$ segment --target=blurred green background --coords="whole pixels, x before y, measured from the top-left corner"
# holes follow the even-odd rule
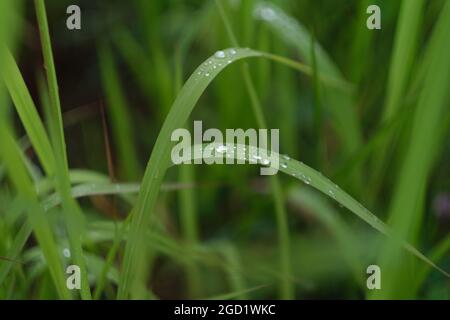
[[[205,128],[259,128],[251,88],[254,88],[268,128],[280,128],[280,151],[322,173],[391,227],[394,233],[417,248],[444,270],[449,270],[450,184],[449,94],[450,82],[450,3],[445,0],[344,0],[270,0],[214,0],[51,1],[45,3],[59,89],[70,182],[83,221],[78,231],[90,289],[96,299],[115,299],[122,275],[130,270],[123,268],[128,216],[135,205],[138,187],[162,125],[182,85],[199,65],[218,50],[235,46],[226,25],[232,28],[239,46],[276,54],[308,65],[309,75],[267,59],[250,59],[246,62],[237,62],[220,73],[201,97],[186,126],[202,119]],[[260,175],[258,166],[250,165],[172,166],[165,176],[150,223],[145,225],[145,241],[140,248],[147,253],[139,286],[130,289],[130,298],[317,299],[329,298],[352,299],[448,299],[450,294],[449,279],[395,244],[345,208],[345,203],[331,199],[293,177],[279,173],[275,181]],[[0,8],[0,43],[11,50],[27,87],[13,85],[6,71],[9,61],[6,57],[0,66],[2,85],[0,95],[2,126],[10,128],[19,149],[18,153],[33,187],[25,193],[9,163],[14,164],[4,135],[0,140],[0,299],[40,299],[61,298],[43,244],[47,241],[29,233],[40,221],[29,222],[30,197],[43,208],[48,230],[56,246],[55,270],[71,264],[68,229],[63,194],[59,202],[57,184],[43,166],[25,122],[13,109],[30,94],[46,130],[52,139],[52,122],[46,107],[51,100],[45,79],[44,57],[35,10],[35,1],[2,1]],[[381,290],[366,289],[366,268],[373,263],[381,266]],[[81,30],[66,29],[66,8],[73,3],[81,7]],[[366,8],[373,3],[381,8],[382,30],[368,30]],[[325,75],[346,84],[345,88],[327,85],[320,76]],[[77,298],[79,293],[72,291],[69,296]]]

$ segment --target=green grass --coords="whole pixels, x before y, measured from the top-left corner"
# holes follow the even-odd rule
[[[446,39],[446,33],[450,25],[450,4],[446,3],[436,24],[430,41],[426,58],[430,59],[429,68],[424,80],[424,84],[420,95],[412,124],[410,139],[415,142],[408,145],[402,167],[399,173],[398,180],[390,209],[390,220],[395,231],[401,236],[413,242],[417,242],[418,234],[423,218],[422,209],[425,190],[425,182],[428,178],[432,164],[435,159],[433,149],[437,146],[432,142],[438,139],[439,131],[434,130],[440,121],[441,115],[445,112],[449,75],[450,65],[447,57],[450,53],[450,47]],[[394,271],[389,275],[393,277],[388,283],[394,288],[387,292],[395,296],[396,289],[405,288],[405,280],[400,277],[402,265],[400,261],[396,265],[392,265],[399,256],[396,251],[394,246],[385,249],[380,259],[383,266],[387,265]]]
[[[37,299],[122,299],[199,298],[210,299],[325,298],[412,299],[449,298],[448,275],[450,241],[442,201],[450,196],[448,132],[450,125],[449,101],[450,49],[447,32],[450,28],[450,4],[444,1],[375,1],[382,9],[382,31],[369,31],[365,26],[367,1],[240,1],[135,1],[111,4],[107,14],[92,20],[84,14],[82,31],[68,32],[60,22],[66,18],[59,5],[38,0],[30,7],[20,1],[4,0],[0,4],[0,298]],[[280,128],[280,148],[280,173],[274,177],[259,176],[256,166],[180,166],[172,169],[170,133],[194,120],[202,120],[205,128]],[[382,267],[382,291],[366,290],[365,268],[374,262]],[[82,267],[82,291],[67,291],[65,269],[71,263]],[[222,58],[214,52],[231,46]],[[99,109],[105,109],[104,129]],[[69,247],[70,259],[61,253]]]
[[[125,95],[123,91],[113,58],[107,45],[103,44],[99,50],[100,69],[102,76],[102,80],[107,96],[107,112],[111,120],[114,139],[117,143],[119,166],[124,169],[123,178],[127,180],[135,180],[139,176],[141,171],[138,159],[138,154],[135,143],[129,143],[136,141],[135,134],[132,125],[132,117],[129,113]]]

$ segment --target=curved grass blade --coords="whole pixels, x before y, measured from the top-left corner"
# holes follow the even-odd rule
[[[118,297],[122,299],[128,295],[131,278],[140,279],[133,271],[137,265],[133,263],[137,256],[137,252],[141,252],[143,231],[147,223],[154,206],[163,177],[169,163],[170,150],[173,143],[170,143],[170,137],[174,129],[182,127],[188,118],[200,96],[211,82],[225,67],[238,60],[253,57],[260,57],[273,58],[272,56],[268,56],[263,53],[249,49],[233,48],[219,51],[197,68],[182,88],[175,101],[167,117],[159,134],[151,156],[146,169],[141,189],[136,206],[136,212],[131,227],[131,236],[126,246],[125,255],[119,288]],[[304,66],[295,62],[293,65],[299,68]]]
[[[227,66],[233,62],[244,58],[261,56],[261,53],[248,49],[229,49],[220,52],[206,61],[194,72],[181,89],[167,117],[159,134],[145,172],[130,228],[130,235],[125,248],[125,255],[122,267],[119,285],[118,298],[122,299],[126,298],[132,285],[132,281],[139,281],[143,276],[135,273],[137,268],[136,263],[139,254],[143,254],[143,238],[145,229],[149,222],[150,214],[154,209],[154,207],[162,180],[169,163],[170,157],[170,151],[173,144],[170,138],[174,129],[182,127],[187,120],[196,103],[204,91],[214,78]]]
[[[131,224],[130,235],[125,248],[125,255],[122,267],[118,293],[118,299],[126,299],[133,281],[138,281],[143,276],[136,273],[137,269],[136,263],[138,257],[144,259],[143,254],[143,238],[145,229],[148,225],[158,194],[163,178],[170,162],[170,151],[174,143],[170,143],[173,130],[183,127],[199,98],[216,76],[227,66],[236,61],[248,58],[265,56],[260,52],[249,49],[232,48],[219,51],[197,68],[184,85],[171,108],[159,134],[152,153],[146,168]],[[385,228],[376,223],[375,216],[367,214],[359,203],[346,194],[343,205],[347,207],[364,220],[384,233]],[[314,176],[319,182],[315,186],[321,191],[326,187],[316,172]],[[415,254],[431,264],[433,264],[417,251]],[[412,247],[408,249],[414,251]]]
[[[73,198],[79,198],[87,196],[106,195],[111,195],[118,194],[123,196],[127,200],[131,203],[133,202],[124,195],[128,194],[133,193],[138,193],[140,189],[140,184],[132,183],[118,183],[114,184],[102,183],[87,183],[72,187],[71,194]],[[62,202],[62,200],[59,194],[55,193],[48,197],[43,203],[45,210],[49,210],[51,208],[56,206]]]
[[[49,105],[44,106],[47,114],[52,142],[55,158],[55,168],[56,186],[63,199],[63,213],[74,263],[79,266],[81,273],[81,285],[80,294],[83,299],[91,299],[91,295],[87,271],[85,265],[81,240],[83,229],[83,221],[84,217],[78,205],[70,195],[70,184],[68,171],[68,164],[62,117],[61,107],[55,63],[54,62],[46,11],[44,0],[35,0],[34,3],[39,30],[46,73],[49,97]]]
[[[450,274],[445,271],[429,259],[413,246],[398,235],[388,226],[361,204],[326,177],[319,172],[301,162],[291,158],[286,155],[279,155],[272,151],[270,157],[279,157],[280,163],[279,171],[289,175],[313,187],[321,192],[352,212],[375,229],[395,241],[406,250],[444,275],[450,278]],[[239,152],[231,152],[233,153],[221,154],[220,157],[230,156],[240,160],[245,160],[249,161],[254,155],[243,155]],[[237,144],[227,144],[227,149],[231,149],[244,150],[250,147]],[[255,147],[255,154],[268,154],[267,150]],[[260,163],[265,163],[265,159],[260,159]],[[195,145],[192,150],[195,150]]]

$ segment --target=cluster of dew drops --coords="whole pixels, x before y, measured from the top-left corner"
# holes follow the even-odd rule
[[[215,149],[216,152],[230,158],[235,156],[237,160],[238,159],[243,160],[247,160],[251,163],[259,163],[267,166],[270,165],[270,161],[268,158],[261,156],[256,152],[253,152],[251,147],[249,151],[250,155],[247,155],[247,147],[239,145],[238,147],[235,145],[230,144],[228,145],[218,145]],[[235,155],[235,150],[237,152]]]
[[[207,60],[199,67],[197,71],[197,75],[202,76],[208,77],[215,71],[221,67],[227,64],[231,64],[234,60],[236,58],[237,50],[233,48],[228,49],[216,51],[214,55]]]
[[[214,71],[227,64],[231,64],[236,57],[237,50],[233,48],[216,51],[215,54],[202,64],[197,71],[197,75],[200,76],[209,77]],[[233,157],[236,146],[220,145],[216,147],[216,152],[220,154],[224,154],[228,157]],[[248,157],[249,163],[260,163],[264,165],[270,165],[270,160],[257,154],[253,154]],[[271,8],[267,8],[260,11],[260,13],[265,19],[269,20],[274,19],[275,13]],[[307,185],[311,185],[311,178],[303,173],[300,173],[298,177]],[[286,161],[290,160],[289,155],[282,155],[284,160],[281,164],[282,169],[287,169],[288,165]],[[244,154],[238,154],[237,158],[246,158],[246,148],[244,147],[238,150]],[[337,199],[334,191],[330,189],[327,194],[334,199]],[[297,177],[297,173],[293,172],[291,176]],[[229,152],[233,149],[233,152]],[[337,184],[336,187],[338,189]]]
[[[246,151],[247,151],[246,147],[238,147],[240,153],[236,154],[238,159],[243,159],[247,160],[251,163],[259,163],[266,166],[270,165],[270,160],[257,154],[258,153],[253,153],[247,156]],[[234,152],[237,148],[236,146],[220,145],[215,148],[217,153],[226,155],[226,157],[234,157]],[[305,184],[310,185],[312,180],[311,178],[303,173],[298,174],[294,172],[290,174],[294,177],[300,178]],[[287,155],[282,155],[283,160],[280,165],[282,169],[288,169],[288,162],[291,158]],[[334,194],[330,189],[330,196],[335,198]]]
[[[248,160],[249,162],[254,164],[259,163],[266,166],[270,165],[270,160],[255,153],[249,154],[247,157],[246,151],[247,151],[246,147],[241,146],[237,147],[233,145],[218,145],[214,150],[219,154],[225,155],[227,157],[234,157],[234,153],[237,148],[238,152],[235,158],[240,159]],[[290,174],[294,177],[298,178],[307,185],[311,185],[312,178],[303,173],[298,173],[294,172]],[[281,155],[283,160],[280,165],[282,169],[288,169],[288,163],[291,158],[287,155]],[[336,192],[329,188],[328,192],[328,196],[336,200]],[[335,189],[339,191],[339,186],[335,184]],[[331,184],[332,182],[327,178],[328,182]]]

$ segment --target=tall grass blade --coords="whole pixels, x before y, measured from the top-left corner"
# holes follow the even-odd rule
[[[45,171],[48,175],[52,175],[54,172],[54,166],[55,166],[53,153],[49,139],[37,110],[18,67],[11,53],[3,48],[0,49],[5,51],[1,54],[4,59],[3,64],[2,76],[6,86],[7,87],[17,112],[34,149]]]
[[[136,263],[138,256],[144,252],[145,243],[143,238],[156,202],[160,186],[170,162],[170,150],[174,144],[170,138],[173,130],[183,127],[201,95],[216,76],[227,66],[239,60],[254,57],[271,57],[250,49],[224,49],[225,58],[219,58],[214,55],[198,67],[185,83],[172,106],[159,134],[147,165],[136,205],[134,209],[134,214],[131,224],[129,237],[125,248],[125,255],[120,275],[118,297],[120,299],[125,299],[128,295],[133,282],[139,282],[142,276],[136,273]],[[342,204],[378,230],[384,232],[386,231],[383,225],[356,201],[345,193],[338,192]],[[328,194],[329,183],[324,183],[325,179],[321,178],[319,174],[307,169],[313,173],[317,182],[313,186]],[[415,249],[407,246],[407,249],[423,260],[437,268],[434,264]],[[296,163],[297,167],[303,165]],[[213,65],[217,68],[208,67]],[[289,174],[296,173],[288,171]]]
[[[39,203],[31,181],[24,166],[21,158],[19,149],[12,136],[3,117],[0,120],[0,134],[2,137],[2,148],[0,148],[0,156],[5,164],[10,177],[23,202],[28,205],[28,217],[46,261],[56,289],[61,299],[70,299],[70,295],[66,287],[66,279],[51,228],[42,208]],[[21,232],[17,237],[12,250],[18,252],[14,249],[18,249],[24,240],[21,235],[28,230],[21,230]],[[8,272],[7,268],[1,270],[3,276]]]
[[[118,166],[124,170],[123,175],[125,178],[132,181],[139,177],[140,168],[135,143],[135,135],[133,131],[131,115],[129,113],[125,97],[114,60],[109,48],[105,43],[99,47],[99,60],[103,86],[106,94],[108,105],[107,112],[112,124],[114,140],[117,145],[118,161]]]
[[[440,138],[440,131],[436,130],[446,109],[450,82],[450,43],[448,39],[448,30],[450,30],[450,2],[445,2],[443,9],[435,26],[428,48],[427,56],[430,60],[425,76],[423,88],[420,95],[417,108],[415,112],[409,141],[396,185],[393,199],[390,206],[389,221],[396,233],[403,238],[413,243],[417,241],[417,236],[421,226],[423,210],[420,202],[424,200],[428,178],[435,160],[435,140]],[[386,287],[380,295],[375,293],[374,297],[400,297],[409,283],[403,270],[405,266],[401,262],[397,247],[388,242],[380,255],[380,266],[384,269]]]
[[[423,12],[424,0],[413,0],[411,1],[402,1],[401,11],[398,20],[398,24],[389,72],[385,105],[382,116],[382,124],[386,123],[392,119],[401,109],[404,97],[415,58],[419,40],[419,29],[421,25]],[[374,191],[371,196],[374,197],[380,186],[381,181],[384,174],[388,160],[387,156],[390,152],[392,148],[392,140],[395,136],[391,134],[384,139],[385,147],[379,149],[374,159],[373,165],[372,182],[371,184]]]
[[[50,37],[46,12],[44,0],[34,0],[35,8],[38,23],[46,72],[48,87],[50,106],[46,106],[47,113],[49,117],[50,133],[55,154],[56,178],[58,189],[63,199],[63,211],[71,249],[75,264],[79,266],[81,273],[81,288],[80,292],[83,299],[90,299],[91,297],[87,271],[85,265],[80,237],[82,228],[82,222],[83,216],[80,209],[77,204],[70,195],[70,184],[68,170],[68,165],[65,142],[58,85]]]

